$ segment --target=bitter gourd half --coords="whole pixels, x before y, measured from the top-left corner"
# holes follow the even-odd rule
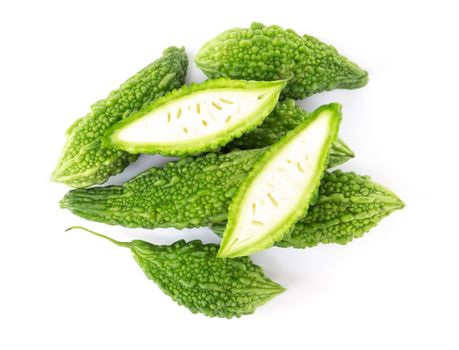
[[[300,107],[296,105],[295,101],[291,99],[286,99],[279,102],[269,116],[264,120],[262,124],[252,131],[239,138],[234,140],[225,146],[225,150],[238,149],[248,149],[261,148],[272,145],[279,140],[311,115]],[[354,152],[339,137],[332,145],[329,155],[328,166],[330,168],[344,163],[354,157]]]
[[[245,81],[225,79],[207,80],[201,84],[193,84],[174,91],[160,98],[144,109],[117,123],[107,130],[104,139],[104,143],[107,147],[111,146],[132,153],[159,153],[165,155],[179,156],[190,155],[215,150],[259,125],[269,114],[277,103],[280,93],[286,82],[282,81],[263,82],[259,81]]]
[[[119,150],[101,146],[101,138],[109,127],[124,118],[148,105],[153,101],[171,90],[178,88],[184,84],[188,61],[183,48],[170,47],[164,51],[161,57],[129,79],[105,99],[97,102],[91,106],[91,111],[84,117],[77,120],[66,132],[67,141],[59,161],[52,175],[54,181],[64,183],[70,186],[80,188],[102,183],[106,181],[109,177],[120,172],[131,162],[138,157]]]
[[[262,269],[256,265],[247,257],[235,259],[220,259],[215,257],[219,246],[212,244],[204,244],[198,240],[187,242],[181,240],[169,245],[156,245],[140,240],[136,240],[129,242],[119,242],[105,236],[81,227],[73,227],[82,229],[109,240],[119,246],[126,247],[130,249],[135,259],[148,278],[158,284],[162,291],[180,305],[184,306],[194,313],[202,313],[207,316],[230,318],[253,313],[257,307],[262,305],[285,290],[283,287],[266,277]]]
[[[319,107],[312,115],[265,152],[263,156],[256,164],[242,184],[230,205],[227,225],[218,255],[223,258],[244,256],[270,247],[284,236],[299,218],[303,216],[315,194],[326,166],[329,150],[337,135],[341,118],[341,107],[337,103]]]
[[[315,93],[339,88],[346,89],[354,89],[367,85],[368,73],[338,53],[335,48],[307,35],[301,36],[290,29],[285,30],[278,26],[265,26],[259,23],[254,23],[248,28],[236,28],[225,31],[205,44],[198,52],[195,62],[209,78],[226,77],[235,79],[256,80],[274,80],[289,79],[288,83],[283,92],[283,96],[298,99],[302,99]]]
[[[295,223],[294,228],[279,241],[274,244],[279,247],[287,247],[302,248],[313,247],[319,244],[327,244],[332,243],[344,245],[356,238],[361,237],[383,219],[395,211],[404,208],[404,203],[393,192],[381,185],[374,182],[367,176],[362,176],[352,172],[344,172],[337,170],[325,174],[321,181],[316,202],[310,206],[306,216]],[[210,224],[211,229],[222,238],[225,228],[226,222]]]

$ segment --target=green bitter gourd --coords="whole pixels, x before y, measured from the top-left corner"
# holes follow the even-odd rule
[[[96,187],[69,191],[61,201],[61,207],[69,209],[74,214],[90,220],[129,227],[141,227],[145,228],[170,227],[180,228],[208,226],[221,236],[226,225],[229,205],[238,188],[264,150],[235,151],[224,155],[209,154],[195,158],[189,158],[169,163],[163,168],[152,168],[121,186]],[[275,245],[300,248],[315,246],[320,243],[345,243],[363,235],[383,218],[405,205],[394,193],[371,181],[370,177],[338,171],[324,174],[320,185],[316,203],[311,205],[306,216],[297,222],[291,232]]]
[[[330,147],[336,139],[341,119],[341,106],[337,104],[330,104],[319,108],[308,118],[278,142],[268,149],[257,163],[243,182],[229,207],[228,222],[223,237],[218,256],[224,258],[232,258],[251,254],[270,247],[287,233],[299,218],[305,214],[311,201],[315,195],[326,166]]]
[[[368,78],[368,73],[338,53],[334,47],[323,43],[314,37],[306,35],[300,36],[291,29],[285,30],[278,26],[265,26],[259,23],[254,23],[248,28],[236,28],[225,31],[205,44],[198,52],[195,62],[209,78],[226,77],[235,79],[258,80],[274,80],[289,79],[288,85],[283,92],[283,96],[296,99],[300,99],[319,92],[338,88],[347,89],[354,89],[366,85]]]
[[[187,242],[181,240],[169,245],[155,245],[144,241],[136,240],[129,242],[119,242],[105,236],[81,227],[72,227],[82,229],[109,240],[119,246],[126,247],[130,249],[135,259],[148,278],[158,284],[161,290],[179,304],[184,306],[194,313],[202,313],[207,316],[230,318],[253,313],[256,308],[264,304],[285,290],[283,287],[266,277],[261,267],[257,266],[247,257],[235,259],[220,259],[215,257],[219,246],[212,244],[204,244],[198,240]]]
[[[252,131],[233,141],[225,146],[225,150],[240,149],[248,149],[261,148],[272,145],[278,141],[290,131],[306,119],[312,115],[296,105],[295,101],[291,99],[286,99],[279,102],[269,116],[264,120],[262,124]],[[333,167],[344,163],[354,157],[354,153],[339,137],[333,144],[330,150],[328,163],[328,167]]]
[[[162,168],[153,167],[121,186],[96,187],[87,189],[75,189],[67,193],[61,201],[61,207],[67,208],[75,214],[90,220],[130,227],[142,227],[146,228],[169,227],[182,228],[207,226],[212,223],[226,221],[228,204],[236,192],[239,186],[258,158],[265,152],[262,148],[257,150],[237,151],[225,154],[210,153],[194,158],[190,157],[168,163]]]
[[[54,181],[64,183],[70,186],[80,188],[102,183],[106,181],[109,177],[120,172],[131,162],[138,157],[119,150],[117,150],[101,146],[101,138],[106,130],[115,123],[148,105],[153,101],[167,92],[180,87],[184,84],[188,61],[183,48],[170,47],[164,51],[162,57],[155,61],[122,84],[118,89],[114,91],[105,99],[97,102],[91,106],[91,111],[84,117],[77,120],[66,132],[67,141],[59,161],[52,175]]]
[[[272,81],[268,82],[232,80],[228,79],[208,80],[201,84],[193,84],[174,91],[160,98],[147,107],[115,124],[106,131],[104,139],[104,145],[126,151],[133,154],[142,153],[159,153],[165,155],[180,156],[197,154],[214,150],[258,126],[275,107],[282,89],[285,85],[286,81]]]
[[[351,172],[344,172],[337,170],[330,173],[325,173],[320,185],[316,202],[310,206],[305,217],[296,222],[292,230],[284,236],[282,240],[275,243],[276,246],[283,247],[305,248],[323,244],[335,243],[344,245],[356,238],[361,237],[383,219],[395,211],[403,208],[404,204],[392,191],[372,181],[369,176],[361,176]],[[211,229],[222,238],[226,222],[210,224]]]

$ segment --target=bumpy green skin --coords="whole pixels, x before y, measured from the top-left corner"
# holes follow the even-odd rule
[[[355,155],[351,148],[341,139],[337,138],[330,149],[328,161],[328,168],[332,168],[345,163],[350,159],[355,157]]]
[[[212,223],[226,221],[228,205],[243,180],[256,161],[264,153],[263,149],[256,150],[237,151],[226,154],[218,154],[211,153],[195,158],[188,158],[166,164],[163,168],[152,168],[121,186],[97,187],[86,189],[80,189],[69,191],[61,201],[61,207],[69,209],[75,214],[90,220],[130,227],[141,227],[146,228],[169,227],[182,228],[207,226]]]
[[[196,57],[195,62],[209,78],[228,77],[235,79],[258,80],[274,80],[289,79],[289,83],[283,92],[283,96],[296,99],[300,99],[319,92],[338,88],[347,89],[354,89],[366,85],[368,80],[368,73],[339,54],[335,48],[307,35],[300,36],[290,29],[285,30],[277,26],[268,27],[258,23],[253,23],[250,28],[235,28],[224,32],[208,42],[201,48]]]
[[[158,99],[147,107],[115,124],[106,131],[103,140],[103,145],[123,150],[132,154],[146,153],[147,154],[155,154],[157,153],[168,156],[187,156],[205,152],[214,151],[234,139],[239,137],[245,133],[252,130],[262,123],[276,105],[281,91],[286,85],[286,81],[271,81],[267,82],[234,80],[221,78],[222,79],[208,80],[201,84],[192,84],[173,91]],[[257,110],[247,117],[243,122],[235,124],[215,135],[187,142],[182,142],[178,141],[173,144],[137,143],[124,141],[117,138],[117,134],[130,125],[149,114],[156,109],[163,107],[165,104],[185,98],[194,93],[207,91],[212,92],[216,90],[245,90],[249,91],[258,90],[264,88],[273,88],[273,94],[261,104]]]
[[[279,102],[270,115],[265,119],[261,125],[254,130],[231,142],[225,148],[225,150],[238,149],[250,149],[267,147],[275,143],[306,119],[310,117],[311,114],[307,112],[300,107],[296,105],[295,101],[291,99],[287,99]],[[333,144],[330,150],[328,164],[329,168],[342,164],[354,157],[354,153],[339,137]]]
[[[61,202],[61,206],[70,210],[77,215],[90,220],[130,227],[154,228],[159,227],[173,227],[177,228],[209,226],[218,234],[222,235],[226,224],[229,204],[241,183],[256,161],[262,154],[264,150],[250,150],[248,151],[237,151],[224,155],[209,154],[195,159],[190,158],[166,165],[164,169],[153,168],[135,178],[122,186],[99,187],[74,190],[67,193]],[[316,202],[311,205],[306,216],[298,221],[291,232],[275,245],[300,248],[315,246],[320,243],[336,243],[343,244],[365,233],[382,219],[394,211],[401,208],[405,205],[394,193],[375,183],[368,177],[350,173],[344,173],[338,170],[324,175],[321,181]]]
[[[326,173],[322,179],[316,203],[310,206],[306,216],[298,221],[292,230],[274,245],[281,247],[305,248],[327,243],[345,244],[356,238],[361,237],[372,228],[376,226],[378,222],[395,211],[404,207],[404,203],[392,192],[379,184],[372,182],[370,177],[358,175],[352,172],[347,173],[337,170],[331,173]],[[221,237],[225,229],[225,223],[211,225],[212,230]]]
[[[310,204],[314,199],[322,177],[326,168],[328,160],[328,156],[331,146],[336,140],[342,116],[341,111],[341,105],[335,103],[322,106],[315,110],[310,117],[305,120],[279,141],[269,148],[257,162],[239,188],[229,207],[228,219],[228,223],[223,237],[218,256],[222,258],[231,258],[248,255],[271,247],[276,242],[282,239],[285,234],[292,228],[297,220],[306,214]],[[291,143],[295,141],[296,137],[309,127],[316,119],[321,117],[325,113],[327,113],[327,127],[328,132],[318,152],[318,159],[315,165],[311,167],[312,171],[308,185],[302,194],[298,193],[302,199],[293,209],[288,212],[284,212],[282,219],[272,228],[263,230],[263,233],[257,236],[257,240],[249,244],[235,248],[233,243],[239,239],[238,235],[234,237],[235,233],[241,213],[241,208],[246,198],[247,194],[258,180],[259,176],[272,161],[277,159],[278,154]]]
[[[215,257],[219,246],[212,244],[204,244],[200,241],[196,240],[188,242],[181,240],[169,245],[155,245],[138,239],[130,242],[120,242],[103,235],[82,227],[72,227],[67,230],[78,228],[108,240],[119,246],[129,248],[133,256],[148,278],[158,284],[162,291],[180,305],[184,306],[194,313],[202,313],[207,316],[214,317],[231,318],[253,313],[256,308],[264,304],[285,290],[283,287],[266,277],[261,267],[256,265],[247,257],[236,259],[219,259]]]
[[[54,181],[64,183],[70,186],[80,188],[102,183],[106,181],[109,177],[122,171],[131,162],[138,157],[121,151],[101,146],[101,137],[108,128],[115,123],[146,106],[169,91],[177,88],[184,84],[188,61],[183,48],[170,47],[164,51],[162,57],[155,61],[122,84],[118,89],[114,91],[105,99],[97,102],[91,106],[91,111],[83,118],[78,119],[67,131],[67,141],[60,159],[52,175]]]
[[[202,313],[208,316],[230,318],[253,313],[257,307],[262,305],[285,290],[283,287],[267,278],[260,267],[252,263],[249,258],[229,259],[220,259],[215,257],[219,247],[214,244],[204,244],[199,241],[186,242],[182,240],[168,246],[155,246],[143,241],[132,241],[131,246],[133,256],[144,271],[147,277],[157,283],[164,293],[168,295],[179,304],[184,306],[194,313]]]

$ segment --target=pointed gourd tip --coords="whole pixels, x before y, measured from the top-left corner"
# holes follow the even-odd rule
[[[395,195],[395,197],[397,201],[398,206],[397,206],[396,210],[399,209],[399,210],[405,208],[406,204],[405,203],[402,199]]]
[[[273,289],[274,291],[273,292],[274,296],[276,296],[280,294],[281,294],[287,290],[286,288],[279,284],[274,282],[275,287]]]
[[[51,182],[62,183],[60,176],[60,174],[62,171],[61,167],[60,169],[60,164],[57,164],[56,168],[55,168],[50,177]]]
[[[355,89],[363,87],[367,85],[369,81],[369,75],[367,71],[361,69],[360,67],[356,66],[353,70],[352,78],[342,82],[342,83],[339,88],[351,89]]]
[[[279,80],[275,81],[281,86],[281,89],[285,88],[286,84],[287,86],[288,80],[289,79],[281,79],[283,80]]]
[[[68,204],[66,200],[65,195],[64,198],[63,198],[59,201],[59,205],[61,209],[66,209],[68,206]]]

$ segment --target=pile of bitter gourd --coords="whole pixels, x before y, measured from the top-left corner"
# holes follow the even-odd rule
[[[113,225],[154,229],[160,227],[182,228],[209,227],[222,238],[221,246],[181,240],[169,246],[154,245],[143,241],[119,242],[90,231],[132,251],[134,257],[147,276],[175,301],[195,313],[228,318],[250,313],[285,289],[265,276],[261,268],[252,263],[248,255],[272,246],[302,248],[328,243],[344,244],[365,233],[383,218],[405,205],[394,193],[365,176],[331,169],[353,157],[353,151],[337,136],[341,118],[341,106],[336,103],[325,105],[310,113],[298,107],[293,99],[302,99],[315,93],[337,88],[352,89],[364,86],[368,80],[368,73],[338,53],[335,48],[307,35],[301,36],[289,29],[253,23],[249,28],[235,28],[222,33],[205,44],[198,53],[194,61],[210,79],[201,84],[184,85],[188,62],[184,49],[173,47],[166,49],[161,57],[129,79],[106,98],[95,103],[86,116],[75,121],[67,131],[67,142],[52,176],[53,180],[74,187],[60,202],[62,207],[83,218]],[[133,162],[141,152],[180,157],[162,167],[153,167],[120,186],[98,186]]]

